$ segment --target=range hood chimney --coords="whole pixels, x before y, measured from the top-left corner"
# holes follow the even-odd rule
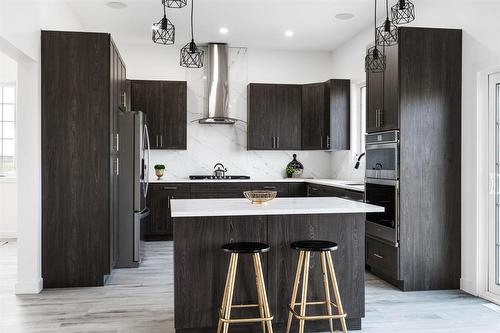
[[[208,73],[207,77],[208,81],[208,116],[199,120],[199,124],[234,124],[237,120],[228,116],[228,90],[229,86],[228,77],[228,48],[227,44],[217,43],[208,43]]]

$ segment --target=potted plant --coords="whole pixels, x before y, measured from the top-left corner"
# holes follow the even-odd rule
[[[161,164],[156,164],[154,167],[156,176],[158,177],[158,180],[161,180],[161,177],[163,177],[165,169],[165,165]]]
[[[290,165],[286,167],[286,174],[288,178],[292,178],[296,170],[297,169],[293,166]]]

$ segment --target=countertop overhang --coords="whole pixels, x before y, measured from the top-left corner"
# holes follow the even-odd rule
[[[276,198],[265,205],[260,206],[252,205],[250,201],[244,198],[238,199],[175,199],[171,200],[171,215],[173,218],[180,217],[197,217],[220,216],[253,216],[276,215],[327,214],[344,214],[367,213],[384,212],[384,207],[377,206],[356,201],[349,200],[336,197],[296,197],[292,198]]]

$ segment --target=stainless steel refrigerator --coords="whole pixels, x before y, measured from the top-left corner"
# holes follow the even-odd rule
[[[119,227],[118,236],[119,250],[116,268],[125,268],[136,267],[140,264],[143,253],[143,239],[142,232],[146,218],[149,214],[149,209],[145,206],[149,183],[150,145],[148,132],[144,113],[139,111],[119,113],[119,182]]]

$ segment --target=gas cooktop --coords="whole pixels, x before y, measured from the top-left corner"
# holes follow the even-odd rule
[[[236,175],[227,175],[222,177],[218,177],[211,175],[191,175],[188,177],[192,180],[238,180],[238,179],[242,180],[246,179],[250,179],[250,176]]]

